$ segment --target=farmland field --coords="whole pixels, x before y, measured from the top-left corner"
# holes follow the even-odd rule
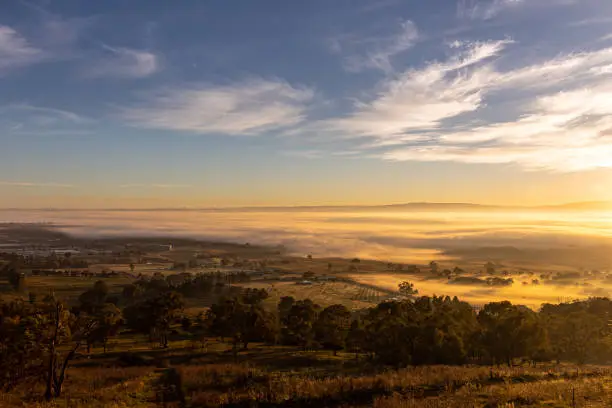
[[[384,293],[369,289],[365,289],[361,286],[350,283],[340,282],[316,282],[309,285],[301,285],[294,282],[287,282],[265,283],[253,282],[239,286],[268,290],[270,297],[264,302],[275,307],[282,296],[291,296],[298,300],[309,299],[322,306],[327,306],[333,304],[341,304],[352,310],[366,308],[387,298],[389,296]]]

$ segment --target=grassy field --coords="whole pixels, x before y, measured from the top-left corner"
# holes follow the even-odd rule
[[[139,274],[148,275],[152,275],[157,272],[166,274],[170,271],[168,269],[172,267],[173,263],[169,262],[165,263],[159,262],[148,264],[134,264],[134,271],[132,272],[129,264],[98,264],[90,265],[89,270],[94,273],[100,273],[106,270],[109,270],[117,272],[131,273],[137,276]]]
[[[380,408],[413,407],[447,408],[454,407],[547,407],[564,408],[609,407],[612,402],[612,369],[600,366],[551,365],[536,367],[434,366],[412,367],[396,370],[374,368],[363,358],[357,361],[351,353],[340,353],[335,357],[328,351],[303,351],[285,346],[252,345],[249,350],[240,352],[237,363],[230,351],[230,345],[211,339],[204,350],[184,340],[172,341],[169,349],[148,349],[142,339],[127,338],[115,343],[113,349],[105,354],[96,348],[89,356],[81,355],[69,370],[63,395],[53,404],[41,402],[42,386],[23,386],[7,394],[0,394],[0,407],[203,407],[376,407]],[[139,366],[127,366],[125,356],[126,351],[138,356]]]
[[[370,407],[385,408],[406,407],[453,408],[457,407],[500,408],[534,407],[567,408],[612,407],[612,369],[600,366],[549,365],[535,367],[437,366],[411,367],[397,370],[377,367],[362,357],[357,360],[353,354],[342,352],[335,356],[329,351],[303,351],[295,347],[252,344],[235,358],[229,344],[210,337],[204,346],[178,329],[166,350],[149,343],[146,337],[124,333],[111,340],[106,354],[96,347],[90,355],[80,354],[69,370],[63,395],[54,403],[42,402],[42,385],[23,385],[7,394],[0,393],[0,407],[67,407],[259,407]],[[515,275],[516,283],[511,287],[496,288],[450,284],[444,279],[434,278],[425,265],[419,274],[391,271],[386,263],[374,261],[353,262],[349,259],[316,259],[289,257],[266,258],[269,268],[280,270],[283,277],[295,281],[255,280],[238,286],[268,289],[270,296],[264,303],[274,309],[282,296],[292,296],[297,299],[310,299],[322,306],[339,303],[353,310],[369,307],[389,296],[388,290],[395,290],[400,282],[408,280],[424,295],[454,295],[476,304],[505,299],[535,307],[544,301],[557,302],[561,296],[584,296],[584,285],[521,285],[531,274]],[[123,286],[134,281],[129,275],[118,275],[110,277],[27,276],[27,286],[30,291],[42,294],[51,290],[61,298],[72,302],[98,280],[106,282],[112,294],[121,292]],[[355,281],[314,281],[311,285],[295,284],[305,272],[351,279]],[[187,312],[194,315],[210,305],[210,298],[186,298]],[[129,264],[98,264],[89,269],[129,272]],[[170,264],[137,265],[134,273],[152,273]],[[3,298],[10,290],[7,282],[0,282]],[[477,265],[472,265],[468,275],[480,276]],[[179,251],[179,258],[187,255]]]
[[[398,284],[404,281],[411,281],[422,296],[440,295],[457,296],[473,304],[479,305],[494,301],[508,300],[537,309],[543,303],[556,303],[563,301],[588,298],[590,296],[608,296],[612,291],[612,282],[600,280],[582,281],[577,284],[550,281],[535,285],[531,281],[540,276],[525,274],[509,276],[516,280],[512,286],[505,287],[453,284],[444,279],[434,278],[426,268],[419,273],[395,272],[389,270],[386,264],[373,261],[361,261],[357,266],[357,270],[348,270],[351,265],[350,260],[341,260],[288,258],[282,261],[271,261],[269,267],[283,271],[281,276],[300,279],[304,272],[313,272],[317,276],[329,275],[353,280],[355,284],[348,282],[319,282],[313,281],[313,285],[298,285],[293,281],[279,281],[257,279],[239,286],[268,289],[270,296],[266,303],[276,304],[282,296],[292,296],[297,299],[309,298],[323,306],[338,303],[342,304],[353,310],[370,306],[389,297],[389,291],[397,290]],[[52,290],[61,297],[72,300],[89,288],[98,279],[104,280],[115,293],[120,292],[122,286],[135,281],[129,276],[120,275],[106,278],[90,277],[41,276],[28,276],[27,281],[28,290],[38,293],[47,293]],[[134,276],[140,274],[148,276],[158,273],[169,275],[180,272],[167,269],[171,264],[135,264]],[[107,270],[130,273],[129,264],[98,264],[90,267],[91,272],[97,273]],[[210,298],[204,299],[188,299],[188,306],[197,311],[209,306]],[[187,270],[193,274],[219,271],[225,268],[203,269],[197,268]],[[0,282],[0,291],[10,291],[5,283]],[[474,272],[467,275],[486,279],[486,276]],[[372,288],[364,288],[358,284],[364,284]],[[332,269],[327,265],[332,262]]]
[[[315,282],[310,285],[301,285],[294,282],[282,282],[264,283],[252,282],[239,285],[239,286],[262,289],[267,289],[270,297],[264,301],[271,306],[276,307],[281,297],[286,296],[291,296],[298,300],[309,299],[322,306],[327,306],[333,304],[341,304],[352,310],[367,308],[380,301],[388,297],[385,293],[376,291],[364,290],[361,286],[349,283],[341,282]]]
[[[585,299],[592,296],[609,296],[612,291],[612,285],[608,282],[600,280],[592,280],[575,283],[543,281],[538,284],[532,284],[532,280],[539,276],[521,275],[508,276],[514,279],[512,286],[496,287],[449,283],[446,279],[431,279],[428,275],[419,274],[393,273],[385,272],[383,273],[370,273],[348,274],[348,276],[356,281],[389,289],[397,289],[399,283],[406,281],[411,281],[422,296],[440,295],[457,296],[463,300],[476,305],[485,304],[489,302],[508,300],[517,304],[522,304],[537,310],[544,303],[557,303],[577,299]]]
[[[108,284],[110,294],[120,294],[124,286],[134,281],[128,277],[118,275],[116,276],[104,278],[94,277],[76,277],[54,276],[31,276],[27,278],[27,285],[28,291],[43,295],[47,294],[51,291],[60,298],[71,302],[77,299],[82,293],[91,288],[96,281],[101,280]]]

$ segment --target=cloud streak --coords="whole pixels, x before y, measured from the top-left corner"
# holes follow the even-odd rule
[[[125,184],[118,186],[121,188],[126,188],[124,189],[133,188],[154,188],[163,189],[184,188],[189,188],[193,186],[189,184],[156,184],[154,183],[152,184],[134,183],[132,184]]]
[[[121,117],[134,125],[147,128],[171,130],[200,134],[254,135],[301,123],[305,119],[308,103],[314,98],[314,92],[308,88],[293,87],[286,82],[278,80],[253,79],[230,85],[217,85],[203,84],[181,88],[163,89],[149,95],[141,106],[123,109]]]
[[[479,20],[488,20],[496,16],[505,10],[511,8],[524,4],[527,0],[459,0],[457,8],[457,13],[460,18],[474,19]]]
[[[160,69],[159,58],[151,52],[127,48],[112,47],[104,44],[103,48],[107,54],[104,58],[98,60],[86,69],[86,75],[92,77],[131,78],[142,78],[150,76]]]
[[[490,20],[505,12],[525,7],[565,6],[577,4],[579,0],[459,0],[457,4],[457,16],[462,19],[475,20]]]
[[[25,103],[15,103],[0,107],[0,113],[4,112],[9,113],[21,112],[22,113],[55,117],[59,120],[63,120],[78,124],[86,123],[90,122],[90,119],[84,117],[74,112],[60,109],[36,106]]]
[[[612,47],[565,55],[508,70],[501,70],[498,62],[514,44],[511,40],[468,43],[452,43],[450,56],[446,60],[431,62],[418,69],[411,68],[397,74],[390,74],[378,84],[371,98],[358,100],[346,116],[317,121],[298,131],[317,135],[326,140],[344,138],[359,146],[362,155],[394,161],[417,161],[492,164],[514,164],[528,170],[542,170],[558,172],[579,171],[612,167],[612,87],[609,83],[612,78]]]
[[[42,61],[46,58],[46,53],[42,50],[37,48],[32,45],[22,36],[18,32],[12,28],[4,25],[0,25],[0,74],[22,67]]]
[[[505,46],[512,41],[504,40],[495,42],[463,44],[461,53],[442,63],[433,63],[421,70],[409,70],[385,80],[379,85],[376,95],[370,100],[355,102],[355,111],[345,117],[326,120],[315,124],[313,131],[332,134],[342,134],[349,137],[372,137],[378,139],[410,139],[409,131],[432,130],[440,127],[443,120],[465,113],[475,111],[481,105],[484,86],[490,82],[491,72],[490,68],[480,68],[470,72],[462,71],[498,55]]]
[[[360,55],[352,56],[346,59],[345,66],[349,71],[358,72],[367,69],[379,69],[390,74],[393,70],[392,58],[412,48],[416,43],[419,37],[418,29],[412,21],[406,20],[401,23],[399,31],[390,37],[373,40],[372,49],[368,50],[364,56]],[[338,51],[341,47],[339,43],[335,43]]]
[[[55,136],[78,135],[88,134],[92,132],[92,127],[96,122],[95,120],[65,109],[53,108],[32,105],[27,103],[14,103],[0,106],[0,131],[6,134],[24,136],[32,135],[37,136]]]
[[[0,186],[14,187],[37,188],[42,188],[40,187],[48,188],[46,187],[53,188],[73,188],[75,185],[68,184],[49,182],[50,183],[42,182],[29,182],[7,181],[0,181]]]

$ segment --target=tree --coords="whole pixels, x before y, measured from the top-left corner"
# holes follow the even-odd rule
[[[491,262],[487,262],[485,265],[485,269],[487,273],[487,274],[494,275],[496,271],[496,269],[495,265]]]
[[[367,312],[363,319],[365,332],[364,351],[368,353],[380,363],[398,366],[410,364],[413,356],[414,341],[416,334],[416,330],[418,326],[416,312],[412,303],[405,301],[400,302],[395,301],[381,303]]]
[[[134,273],[135,267],[136,266],[132,263],[130,263],[129,266],[131,273]]]
[[[229,337],[232,341],[234,356],[237,359],[238,345],[242,344],[243,349],[247,349],[249,342],[271,340],[274,335],[274,331],[276,326],[274,317],[268,312],[264,308],[260,300],[255,302],[245,303],[243,297],[238,296],[231,298],[225,299],[218,303],[212,305],[207,315],[208,325],[211,331],[216,334],[223,337]],[[251,301],[256,298],[250,298]]]
[[[367,337],[366,331],[363,326],[361,321],[356,319],[351,322],[351,325],[347,334],[346,342],[346,346],[348,350],[355,353],[355,357],[357,360],[360,353],[367,349],[366,343]]]
[[[16,292],[23,293],[26,291],[26,280],[25,275],[18,270],[15,266],[10,266],[5,273],[6,273],[9,283],[13,288]]]
[[[455,298],[439,296],[417,298],[414,302],[417,324],[414,332],[412,364],[464,364],[470,350],[469,342],[472,342],[477,328],[477,322],[475,313],[470,305]]]
[[[350,326],[351,313],[344,305],[336,304],[325,308],[318,316],[315,326],[315,339],[325,348],[332,350],[334,355],[345,347],[346,339]]]
[[[0,384],[2,388],[9,389],[22,382],[43,380],[45,386],[44,398],[48,400],[61,396],[66,372],[79,349],[96,326],[96,322],[87,316],[76,316],[69,311],[65,304],[52,297],[48,297],[34,306],[20,301],[2,305],[0,318]]]
[[[88,290],[79,296],[80,310],[91,315],[96,315],[99,311],[106,304],[108,299],[109,289],[107,285],[104,281],[98,280],[100,281],[95,282],[92,288]]]
[[[140,287],[136,285],[132,284],[127,284],[129,285],[124,286],[122,292],[122,297],[129,303],[135,299],[140,293]]]
[[[93,317],[94,321],[96,322],[96,326],[87,338],[87,351],[89,354],[91,346],[97,343],[101,343],[103,347],[104,353],[106,353],[109,338],[116,335],[122,323],[122,315],[121,310],[117,308],[117,306],[111,303],[105,303],[97,312]]]
[[[373,308],[369,309],[360,322],[354,322],[350,329],[348,343],[358,351],[367,352],[380,363],[398,366],[410,364],[416,365],[429,364],[463,364],[471,350],[469,344],[473,339],[478,326],[474,311],[469,304],[448,297],[423,297],[410,301],[402,301],[384,302]]]
[[[310,299],[296,301],[290,309],[287,317],[285,330],[283,334],[284,340],[290,344],[296,344],[300,346],[305,350],[314,344],[315,336],[314,327],[320,307],[312,302]]]
[[[439,270],[439,266],[437,262],[433,261],[432,260],[429,264],[431,272],[434,274],[438,274]]]
[[[33,330],[37,322],[34,306],[18,300],[10,303],[4,303],[0,301],[0,389],[8,391],[20,383],[28,381],[34,382],[41,377],[43,359],[42,350]]]
[[[47,303],[44,311],[37,317],[40,319],[37,326],[38,332],[37,338],[41,339],[41,345],[46,355],[47,360],[45,400],[49,400],[59,397],[61,393],[66,371],[70,362],[91,332],[96,326],[96,322],[88,318],[79,319],[69,313],[66,306],[62,302],[51,298]],[[63,354],[60,350],[65,347],[68,351]]]
[[[192,319],[187,316],[184,316],[181,320],[181,326],[184,331],[189,331],[193,325]]]
[[[604,298],[595,298],[584,301],[554,305],[544,304],[540,313],[548,331],[550,342],[550,353],[558,360],[564,359],[583,364],[589,360],[600,361],[609,354],[610,346],[608,339],[612,332],[608,323],[612,314],[612,302]]]
[[[292,308],[296,301],[293,297],[289,296],[285,296],[280,299],[277,307],[278,311],[278,316],[279,320],[283,325],[287,325],[290,312]]]
[[[313,272],[309,271],[305,272],[304,272],[302,277],[304,278],[302,279],[312,279],[316,276],[315,275]]]
[[[542,344],[544,334],[537,314],[524,306],[516,306],[507,301],[487,303],[477,316],[481,329],[480,339],[484,351],[492,358],[493,362],[498,364],[504,361],[510,367],[514,358],[529,356],[530,351]]]
[[[399,290],[400,294],[401,294],[405,296],[409,296],[418,294],[418,290],[415,289],[413,284],[407,281],[404,281],[398,285]]]
[[[162,347],[168,348],[168,336],[171,324],[179,318],[184,307],[184,305],[181,295],[175,292],[166,291],[129,306],[124,310],[124,314],[128,327],[144,334],[148,334],[151,341],[156,335]]]
[[[252,305],[259,304],[270,296],[265,289],[261,289],[247,288],[241,293],[240,297],[242,302],[246,304]]]

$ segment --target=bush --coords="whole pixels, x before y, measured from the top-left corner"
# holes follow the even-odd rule
[[[120,355],[117,359],[118,365],[126,367],[133,366],[140,366],[149,365],[150,361],[146,358],[141,355],[135,353],[129,352],[125,352]]]

